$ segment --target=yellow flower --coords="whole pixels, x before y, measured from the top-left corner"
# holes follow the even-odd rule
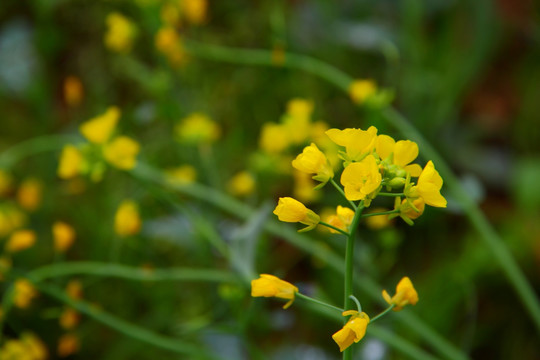
[[[412,177],[418,177],[423,169],[417,164],[408,165],[415,160],[419,152],[418,145],[414,142],[407,140],[402,140],[397,142],[389,136],[385,135],[378,135],[377,140],[376,151],[381,160],[385,160],[389,162],[389,164],[393,164],[407,171]]]
[[[175,130],[177,136],[180,141],[193,144],[206,143],[211,143],[217,140],[220,136],[220,129],[216,122],[212,121],[208,116],[200,113],[193,113],[183,119],[176,125]]]
[[[131,170],[136,166],[137,160],[137,155],[140,149],[140,145],[134,140],[126,136],[118,136],[109,143],[104,146],[103,151],[104,158],[112,165],[119,169],[126,170]]]
[[[67,285],[65,291],[67,295],[71,298],[75,300],[80,299],[82,299],[82,293],[83,295],[82,288],[82,283],[78,280],[70,280]]]
[[[381,183],[382,179],[379,169],[375,159],[372,155],[368,155],[362,161],[349,164],[344,170],[341,177],[341,183],[344,187],[344,191],[347,199],[353,201],[366,199],[369,195],[378,189]]]
[[[358,343],[365,335],[367,327],[370,321],[369,317],[365,312],[360,313],[354,310],[350,310],[342,313],[343,316],[347,316],[352,315],[342,329],[332,335],[332,337],[339,347],[341,352],[342,352],[354,343]]]
[[[313,180],[310,175],[296,170],[293,171],[294,182],[293,193],[294,197],[305,203],[310,203],[315,201],[319,199],[322,193],[316,190],[316,184]]]
[[[299,222],[308,226],[300,231],[306,231],[311,230],[316,227],[320,220],[319,216],[311,210],[307,208],[301,203],[293,198],[287,197],[280,198],[277,206],[273,212],[277,216],[280,221],[289,222]]]
[[[80,341],[78,336],[74,334],[69,333],[61,336],[58,341],[57,353],[59,357],[67,357],[78,352],[80,348]]]
[[[294,98],[288,102],[287,107],[287,114],[293,117],[298,118],[310,118],[313,111],[314,105],[312,101],[300,98]]]
[[[10,191],[12,187],[12,179],[11,175],[6,172],[2,170],[0,170],[0,196],[4,195]]]
[[[423,198],[424,202],[428,205],[436,207],[446,207],[447,203],[446,199],[440,194],[440,190],[443,184],[443,180],[435,168],[433,162],[429,161],[424,168],[418,179],[417,185],[412,187],[411,192],[411,197],[415,197],[417,195]]]
[[[292,161],[292,166],[298,170],[308,174],[315,174],[314,179],[323,183],[324,184],[330,180],[334,175],[332,167],[324,154],[318,148],[313,142],[311,145],[304,148],[302,153],[297,156],[295,160]]]
[[[35,244],[37,238],[35,232],[30,230],[18,230],[13,233],[10,237],[5,246],[5,251],[12,253],[18,252],[27,249],[31,247]]]
[[[305,99],[297,98],[288,102],[287,107],[287,111],[282,119],[284,130],[286,131],[288,140],[294,144],[304,144],[306,141],[310,133],[310,126],[311,114],[313,110],[313,102]]]
[[[19,308],[23,309],[27,308],[30,304],[33,298],[35,298],[38,294],[34,287],[28,280],[24,279],[16,279],[14,286],[14,299],[13,299],[15,306],[19,307]]]
[[[376,93],[377,87],[374,81],[370,80],[355,80],[350,84],[349,89],[349,94],[351,98],[355,103],[359,104],[363,103],[370,97]]]
[[[408,223],[411,224],[407,219],[411,220],[415,220],[423,214],[425,208],[425,204],[424,199],[420,197],[411,201],[411,199],[404,199],[399,207],[400,213],[400,217]]]
[[[331,129],[325,132],[335,144],[345,147],[347,156],[349,161],[359,161],[376,147],[377,130],[373,125],[366,130],[352,128],[348,128],[343,130],[335,129]]]
[[[280,279],[275,276],[267,274],[261,274],[259,279],[251,280],[251,297],[274,297],[291,300],[285,304],[282,308],[286,309],[293,303],[295,296],[296,292],[298,292],[298,288],[290,283]]]
[[[48,352],[46,347],[42,341],[33,334],[27,332],[23,332],[18,340],[14,339],[6,341],[0,350],[0,359],[5,360],[46,360],[48,357]]]
[[[69,225],[60,221],[58,221],[53,224],[52,230],[54,242],[54,249],[59,252],[64,252],[68,250],[72,245],[75,239],[76,234],[74,229]]]
[[[279,153],[286,149],[290,145],[290,141],[289,134],[287,130],[284,126],[280,124],[270,123],[265,123],[262,128],[259,143],[260,147],[264,152],[274,154]]]
[[[69,179],[75,177],[80,174],[84,163],[84,159],[83,155],[80,150],[76,147],[69,144],[64,146],[61,153],[59,166],[57,172],[58,176],[63,179]]]
[[[418,295],[412,284],[411,280],[407,277],[403,277],[399,282],[396,288],[396,294],[392,297],[388,294],[386,290],[382,290],[382,295],[386,302],[391,305],[395,305],[392,311],[400,311],[404,306],[409,304],[414,306],[418,301]]]
[[[186,60],[186,55],[181,39],[179,35],[173,27],[169,26],[165,26],[160,29],[157,33],[155,37],[155,45],[158,51],[164,54],[168,59],[171,64],[177,66],[182,65]]]
[[[123,237],[137,234],[140,230],[141,226],[141,220],[139,214],[138,207],[136,203],[130,200],[126,200],[122,202],[117,210],[115,217],[115,231],[119,236]]]
[[[97,144],[104,144],[109,140],[116,126],[121,114],[119,108],[115,106],[111,106],[106,111],[106,112],[87,121],[80,126],[80,131],[85,138],[91,142]]]
[[[334,226],[347,232],[349,231],[349,227],[353,220],[355,213],[352,209],[346,207],[338,206],[337,205],[336,214],[331,215],[327,218],[326,222]],[[330,232],[334,233],[338,233],[337,231],[330,228]]]
[[[208,5],[206,0],[181,0],[181,6],[182,12],[189,23],[197,25],[203,24],[206,20],[207,8]]]
[[[195,182],[197,177],[197,173],[195,168],[190,165],[183,165],[178,167],[169,169],[165,171],[166,177],[169,182],[173,184],[187,184]]]
[[[136,34],[136,27],[134,23],[122,14],[114,12],[107,15],[106,21],[108,29],[104,37],[104,43],[109,49],[120,53],[127,53],[131,51]]]
[[[0,237],[7,236],[15,230],[23,226],[26,222],[26,215],[22,212],[16,207],[10,204],[0,207]]]
[[[43,185],[39,180],[35,179],[27,179],[20,185],[17,194],[17,200],[20,206],[24,209],[28,211],[35,211],[41,202]]]
[[[83,85],[81,81],[78,77],[73,76],[69,76],[65,78],[63,85],[63,89],[64,99],[67,105],[71,107],[76,107],[82,102],[84,94],[84,90]]]
[[[255,188],[255,180],[253,176],[248,171],[242,171],[238,173],[229,181],[228,186],[229,191],[234,195],[239,196],[244,196],[252,194]]]
[[[61,315],[59,319],[59,323],[62,328],[66,330],[70,330],[75,328],[78,324],[80,321],[80,313],[74,309],[67,307],[69,308],[65,308]]]

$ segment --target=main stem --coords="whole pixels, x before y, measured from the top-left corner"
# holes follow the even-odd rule
[[[353,292],[354,256],[354,251],[355,235],[364,206],[362,201],[357,208],[352,222],[350,228],[350,232],[346,242],[345,265],[345,274],[344,297],[344,310],[351,310],[353,300],[349,297]],[[348,348],[343,351],[343,360],[352,360],[352,352],[351,347]],[[343,322],[346,323],[347,319]]]

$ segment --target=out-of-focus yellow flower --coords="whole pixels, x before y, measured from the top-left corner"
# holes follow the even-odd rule
[[[345,207],[337,206],[336,213],[329,216],[326,220],[326,222],[342,230],[347,232],[350,230],[349,228],[353,220],[355,213],[352,209]],[[329,228],[330,232],[334,233],[338,233],[338,231]]]
[[[72,299],[76,300],[81,299],[83,294],[82,289],[82,283],[78,280],[70,280],[67,285],[65,290],[67,295]]]
[[[140,145],[134,140],[126,136],[118,136],[109,143],[104,146],[103,150],[103,154],[106,161],[117,168],[124,170],[131,170],[136,166],[137,160],[137,155],[140,149]]]
[[[75,177],[80,174],[84,163],[84,159],[83,155],[79,149],[71,144],[64,145],[64,147],[60,156],[60,160],[59,165],[57,172],[58,176],[63,179],[69,179]]]
[[[193,166],[189,165],[183,165],[178,167],[169,169],[165,171],[166,176],[168,181],[173,184],[187,184],[195,182],[197,177],[197,171]]]
[[[25,224],[26,220],[26,215],[22,212],[16,207],[10,204],[0,207],[0,238],[8,235]]]
[[[158,51],[164,54],[168,59],[171,64],[175,66],[179,66],[185,63],[187,59],[186,53],[183,46],[180,36],[174,28],[170,26],[166,26],[161,28],[158,32],[155,37],[155,45]]]
[[[371,229],[374,230],[379,230],[385,228],[389,226],[391,222],[391,220],[387,214],[385,215],[370,216],[365,219],[366,221],[366,226]],[[369,212],[366,214],[372,213],[383,212],[388,211],[388,209],[382,208],[374,208]]]
[[[310,203],[315,201],[319,199],[322,193],[316,190],[316,184],[313,180],[309,174],[304,173],[300,171],[294,170],[293,172],[294,180],[294,184],[293,193],[294,197],[305,203]]]
[[[176,4],[170,2],[166,2],[162,7],[160,11],[160,16],[163,22],[173,27],[179,24],[180,22],[180,10]]]
[[[175,127],[175,131],[179,141],[192,144],[207,143],[211,143],[217,140],[221,134],[218,124],[205,115],[200,113],[193,113],[180,121]]]
[[[313,112],[314,106],[313,101],[308,100],[300,98],[294,98],[287,103],[287,114],[295,118],[302,118],[309,119]]]
[[[5,276],[4,275],[8,273],[10,270],[12,266],[12,262],[10,258],[5,256],[0,256],[0,282],[5,280]],[[1,322],[1,318],[0,316],[0,320]]]
[[[27,249],[31,247],[35,244],[37,237],[35,232],[31,230],[17,230],[11,235],[7,242],[5,246],[5,251],[12,253],[18,252]]]
[[[251,280],[251,297],[274,297],[291,300],[282,307],[286,310],[294,301],[296,292],[298,292],[298,288],[292,284],[283,280],[282,280],[275,276],[267,274],[261,274],[259,279]]]
[[[324,184],[330,180],[334,175],[332,167],[324,153],[323,154],[313,142],[311,145],[304,148],[302,153],[297,156],[295,160],[292,161],[292,166],[298,170],[308,174],[315,174],[312,179],[319,181]]]
[[[128,53],[131,51],[135,37],[136,37],[137,29],[134,23],[129,19],[123,15],[117,12],[109,13],[106,19],[107,27],[107,31],[104,37],[104,43],[110,50],[122,53]]]
[[[382,290],[382,295],[386,302],[391,305],[394,305],[393,311],[400,311],[405,306],[409,304],[414,306],[418,301],[418,295],[412,284],[411,280],[407,277],[403,277],[399,282],[396,288],[396,294],[392,297],[388,294],[386,290]]]
[[[58,221],[53,224],[52,229],[54,244],[54,249],[59,252],[64,252],[68,250],[72,245],[75,239],[76,233],[72,226],[60,221]]]
[[[63,89],[64,99],[66,104],[71,107],[75,107],[79,105],[82,101],[84,96],[84,90],[83,85],[81,81],[78,77],[74,76],[69,76],[65,78],[63,85]]]
[[[252,174],[246,171],[241,171],[231,178],[228,184],[228,188],[230,192],[234,195],[239,196],[246,196],[252,194],[255,189],[255,180]]]
[[[399,206],[400,213],[400,217],[405,221],[411,225],[413,224],[409,220],[415,220],[423,214],[425,208],[425,204],[424,199],[420,197],[413,200],[409,199],[404,199]]]
[[[44,343],[33,334],[26,332],[21,334],[20,339],[14,339],[6,341],[0,350],[0,359],[5,360],[46,360],[48,357],[48,352]]]
[[[116,212],[115,219],[115,231],[119,236],[124,237],[137,234],[140,230],[141,226],[141,221],[137,204],[131,200],[124,200],[120,205]]]
[[[347,316],[351,315],[350,319],[347,322],[341,330],[332,335],[332,337],[339,347],[341,352],[342,352],[354,343],[358,343],[365,335],[367,327],[370,321],[369,317],[366,313],[353,310],[349,310],[342,313],[343,316]]]
[[[188,22],[192,24],[197,25],[203,24],[206,20],[207,13],[207,9],[208,5],[206,0],[181,0],[181,9],[184,16]]]
[[[305,207],[306,206],[294,199],[289,197],[280,198],[277,206],[273,212],[277,216],[280,221],[289,222],[299,222],[308,226],[300,231],[305,231],[312,230],[320,221],[320,217],[315,213],[311,210]]]
[[[267,153],[275,154],[281,152],[287,148],[290,144],[290,140],[288,131],[284,126],[280,124],[270,123],[265,123],[262,128],[259,143],[260,148]]]
[[[59,323],[62,328],[66,330],[70,330],[73,329],[79,324],[80,320],[80,313],[74,309],[67,307],[69,308],[65,308],[61,315],[59,319]]]
[[[414,142],[407,140],[402,140],[397,142],[389,136],[385,135],[378,135],[377,140],[376,151],[380,158],[380,159],[397,166],[408,172],[412,177],[418,177],[423,169],[417,164],[409,164],[415,160],[419,152],[418,145]]]
[[[425,204],[436,207],[446,207],[447,203],[446,199],[440,194],[440,190],[443,184],[443,180],[435,168],[433,162],[429,161],[424,168],[418,179],[417,185],[412,187],[407,196],[414,197],[412,198],[419,196],[423,198]]]
[[[311,114],[313,110],[313,102],[305,99],[297,98],[289,101],[287,105],[287,111],[282,121],[284,129],[287,133],[287,136],[290,142],[294,144],[304,144],[307,140],[310,133],[311,121]]]
[[[42,196],[43,184],[38,179],[29,178],[24,181],[19,187],[17,193],[17,200],[20,206],[24,209],[28,211],[33,211],[37,209],[41,202]]]
[[[0,170],[0,196],[4,195],[10,191],[12,187],[12,178],[10,174],[2,170]]]
[[[106,112],[87,121],[80,126],[80,131],[85,138],[91,142],[97,144],[104,144],[109,140],[116,126],[121,114],[120,109],[115,106],[111,106],[106,111]]]
[[[75,334],[69,333],[61,336],[58,341],[57,353],[59,357],[66,357],[74,354],[78,352],[80,348],[80,338]]]
[[[370,80],[355,80],[350,84],[349,89],[349,94],[351,98],[355,103],[360,104],[364,103],[368,98],[374,95],[377,91],[377,86],[374,81]]]
[[[37,297],[38,293],[32,284],[28,280],[24,279],[16,279],[14,286],[14,304],[19,308],[23,309],[28,308],[33,298]]]
[[[365,199],[380,186],[382,179],[379,169],[375,159],[372,155],[367,155],[362,161],[349,164],[344,170],[341,177],[341,183],[344,187],[344,191],[347,199],[352,201]]]
[[[352,128],[348,128],[343,130],[335,129],[331,129],[325,132],[335,144],[345,147],[347,156],[349,161],[358,161],[371,152],[376,147],[377,130],[373,125],[366,130]]]

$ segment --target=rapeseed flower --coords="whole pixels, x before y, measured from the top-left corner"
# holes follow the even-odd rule
[[[115,129],[121,114],[120,109],[115,106],[111,106],[106,111],[106,112],[91,119],[82,124],[79,129],[82,135],[90,142],[96,144],[103,144],[107,142]]]
[[[420,197],[424,200],[425,204],[436,207],[446,207],[447,203],[446,199],[440,194],[440,190],[443,184],[443,180],[435,168],[433,162],[429,161],[424,168],[418,179],[416,186],[413,186],[404,193],[409,197],[413,198]]]
[[[349,94],[352,100],[357,104],[361,104],[365,102],[377,92],[377,86],[375,82],[371,80],[355,80],[350,84],[349,89]]]
[[[115,167],[122,170],[131,170],[136,166],[138,154],[141,146],[134,140],[126,136],[118,136],[104,146],[103,150],[103,154],[106,161]]]
[[[84,89],[83,85],[81,81],[78,77],[74,76],[69,76],[65,78],[63,85],[63,90],[64,100],[66,104],[70,107],[77,107],[82,102],[84,95]]]
[[[298,292],[298,288],[292,284],[283,280],[282,280],[275,276],[267,274],[261,274],[259,279],[253,280],[251,282],[251,296],[256,297],[274,297],[291,300],[285,304],[282,308],[286,309],[292,304],[295,298],[295,294]]]
[[[280,153],[286,149],[291,143],[289,136],[289,133],[284,125],[269,122],[264,124],[263,125],[259,141],[259,145],[262,150],[267,153],[274,154]]]
[[[390,169],[394,176],[405,175],[403,174],[396,174],[397,170],[402,169],[409,173],[412,177],[418,177],[422,171],[422,168],[417,164],[409,164],[415,160],[419,152],[418,146],[415,142],[408,140],[402,140],[397,142],[389,136],[385,135],[378,135],[377,140],[376,151],[381,160],[385,162],[389,165],[395,165],[396,169]]]
[[[7,203],[0,206],[0,237],[6,236],[10,234],[17,229],[23,226],[26,222],[26,215],[17,207],[12,204]]]
[[[399,282],[396,288],[396,294],[392,297],[388,294],[386,290],[382,290],[382,295],[385,301],[389,304],[394,306],[393,311],[400,311],[405,306],[409,304],[414,306],[418,301],[418,295],[411,281],[408,277],[403,277]]]
[[[72,226],[71,226],[66,223],[58,221],[53,224],[52,229],[54,244],[54,249],[58,252],[64,252],[68,250],[73,244],[76,235],[75,231]]]
[[[137,234],[140,230],[141,226],[141,221],[137,204],[131,200],[124,200],[119,206],[115,215],[115,219],[114,226],[116,234],[122,237],[124,237]]]
[[[43,186],[42,182],[36,179],[30,178],[23,181],[23,183],[19,187],[17,191],[17,200],[20,206],[24,209],[28,211],[33,211],[37,209],[41,202]]]
[[[77,335],[72,333],[68,333],[61,336],[58,341],[57,351],[58,357],[67,357],[74,354],[78,352],[80,348],[80,340]]]
[[[326,157],[324,153],[323,154],[313,142],[312,144],[304,148],[302,153],[297,156],[295,160],[292,161],[292,166],[298,170],[308,174],[314,174],[313,179],[319,181],[324,185],[334,176],[333,168]]]
[[[353,220],[355,213],[353,210],[347,207],[337,206],[336,213],[326,218],[326,222],[344,231],[348,232],[351,224]],[[338,233],[338,231],[329,228],[330,232],[334,233]]]
[[[184,165],[174,168],[167,169],[165,172],[167,181],[172,184],[187,184],[195,182],[197,178],[197,171],[193,166],[189,165]]]
[[[309,174],[299,171],[295,170],[293,173],[294,181],[293,194],[295,198],[304,203],[310,203],[318,200],[322,193],[315,189],[321,184],[317,185]]]
[[[341,177],[341,183],[344,187],[345,195],[347,199],[352,201],[361,200],[366,200],[366,206],[369,206],[369,195],[376,191],[380,186],[382,179],[376,160],[372,155],[367,155],[362,161],[349,164],[344,170]]]
[[[66,307],[60,316],[59,321],[60,326],[64,329],[67,330],[71,330],[73,329],[79,324],[80,320],[80,313],[76,310],[72,308]]]
[[[187,57],[180,36],[174,28],[170,26],[165,26],[160,28],[155,37],[155,45],[158,51],[159,51],[165,55],[170,63],[175,66],[179,66],[186,62]]]
[[[332,337],[339,347],[341,352],[342,352],[354,343],[358,343],[365,335],[367,327],[370,321],[369,317],[366,313],[353,310],[349,310],[342,313],[343,316],[347,316],[351,315],[350,319],[346,323],[341,330],[332,335]]]
[[[377,134],[377,130],[373,125],[366,130],[364,130],[353,128],[348,128],[343,130],[335,129],[329,129],[326,133],[331,140],[338,145],[345,147],[346,151],[342,154],[346,161],[346,162],[359,161],[372,152],[376,146]]]
[[[137,29],[134,23],[129,19],[123,15],[117,12],[114,12],[107,15],[106,21],[107,25],[107,31],[104,37],[104,43],[109,49],[120,53],[128,53],[131,51],[135,37],[136,37]]]
[[[246,196],[252,194],[255,189],[255,180],[252,174],[246,171],[241,171],[232,177],[228,184],[228,189],[231,194],[238,196]]]
[[[46,360],[48,357],[48,352],[44,343],[32,333],[24,332],[21,335],[20,339],[13,339],[6,341],[0,350],[0,359],[5,360]]]
[[[25,250],[31,247],[35,244],[37,237],[35,232],[31,230],[18,230],[13,232],[5,245],[5,251],[10,252],[8,253],[13,253]]]
[[[83,291],[82,292],[83,287],[81,282],[78,280],[70,280],[66,286],[65,292],[70,298],[75,300],[80,299],[82,299]]]
[[[311,210],[307,208],[300,202],[292,198],[287,197],[280,198],[277,206],[273,212],[277,216],[280,221],[289,222],[299,222],[308,226],[300,231],[304,231],[313,230],[320,221],[320,217],[316,213]]]
[[[85,160],[83,155],[79,149],[73,145],[68,144],[63,147],[62,152],[60,156],[60,161],[59,166],[57,172],[58,176],[63,179],[69,179],[77,176],[82,172]]]
[[[179,141],[191,144],[197,144],[204,143],[202,144],[212,143],[219,139],[221,132],[218,124],[205,115],[200,113],[193,113],[180,121],[174,129]]]
[[[28,308],[33,298],[37,297],[38,293],[32,284],[28,280],[24,279],[17,279],[14,284],[14,297],[13,301],[15,306],[22,309]]]
[[[181,0],[180,4],[181,6],[182,13],[188,22],[195,25],[199,25],[203,24],[206,20],[208,3],[207,4],[207,0]]]

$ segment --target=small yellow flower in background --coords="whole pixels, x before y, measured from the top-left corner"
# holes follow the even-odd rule
[[[365,335],[367,327],[370,321],[369,317],[365,312],[360,313],[354,310],[350,310],[342,313],[343,316],[347,316],[352,315],[342,329],[332,335],[332,337],[339,347],[341,352],[342,352],[354,343],[358,343]]]
[[[67,295],[72,299],[76,300],[81,299],[83,294],[82,289],[83,288],[82,283],[78,280],[70,280],[67,285],[65,290]]]
[[[182,13],[188,22],[195,25],[199,25],[203,24],[206,20],[207,12],[207,6],[208,8],[207,0],[181,0],[181,7]]]
[[[374,81],[370,80],[354,80],[349,87],[349,94],[351,98],[355,103],[359,104],[363,103],[377,92],[377,86]]]
[[[58,357],[67,357],[74,354],[78,352],[80,348],[80,340],[78,336],[74,334],[69,333],[61,336],[58,341],[57,351]]]
[[[347,199],[352,201],[361,200],[366,200],[369,195],[378,189],[382,181],[382,177],[375,159],[372,155],[367,155],[362,161],[349,164],[344,170],[341,177],[341,183],[344,187],[344,191]]]
[[[290,144],[289,134],[287,130],[282,124],[270,123],[263,124],[259,141],[259,145],[261,149],[267,153],[274,154],[279,153],[285,150]]]
[[[67,307],[69,308],[65,308],[61,315],[59,319],[59,323],[62,328],[66,330],[70,330],[73,329],[79,324],[80,320],[80,313],[74,309]]]
[[[446,207],[447,203],[446,199],[440,194],[440,190],[443,184],[443,180],[435,168],[433,162],[429,161],[424,168],[418,179],[417,185],[412,187],[409,195],[412,197],[421,196],[426,204],[435,207]]]
[[[379,230],[387,227],[391,224],[391,220],[388,215],[378,215],[376,216],[370,216],[365,219],[366,221],[366,226],[372,230]],[[382,208],[374,208],[369,212],[367,212],[367,214],[372,213],[383,212],[388,211],[388,209]]]
[[[14,288],[14,298],[13,300],[16,307],[23,309],[28,308],[33,298],[37,297],[38,293],[32,284],[28,280],[24,279],[19,279],[15,281]]]
[[[324,153],[323,154],[313,142],[311,145],[304,148],[302,153],[297,156],[295,160],[292,161],[292,166],[298,170],[308,174],[315,174],[312,179],[319,181],[323,184],[327,183],[334,175],[333,169]]]
[[[389,136],[385,135],[378,135],[377,140],[376,151],[381,160],[385,160],[407,171],[412,177],[418,177],[423,169],[417,164],[409,164],[415,160],[419,152],[418,146],[416,143],[409,140],[402,140],[397,142]]]
[[[84,90],[83,85],[81,81],[78,77],[74,76],[69,76],[65,78],[63,85],[63,90],[64,100],[67,105],[71,107],[77,107],[82,102],[84,95]]]
[[[5,279],[4,275],[8,273],[10,270],[12,266],[12,262],[10,258],[5,256],[0,256],[0,282],[5,280]]]
[[[168,59],[171,64],[175,66],[179,66],[185,63],[187,59],[187,56],[182,43],[180,36],[174,28],[170,26],[167,26],[160,28],[155,37],[155,45],[158,51],[164,54]]]
[[[192,144],[207,143],[211,143],[219,139],[221,132],[218,124],[205,115],[200,113],[192,113],[177,124],[175,128],[175,132],[179,141]]]
[[[103,150],[103,154],[106,161],[115,167],[122,170],[131,170],[136,166],[137,160],[137,155],[140,149],[140,145],[134,140],[126,136],[118,136],[109,143],[104,146]]]
[[[59,165],[57,172],[58,176],[63,179],[69,179],[75,177],[81,173],[82,168],[84,164],[84,159],[83,155],[80,150],[76,147],[70,144],[65,145],[60,156],[60,160]]]
[[[5,245],[5,251],[12,253],[18,252],[27,249],[31,247],[35,244],[37,237],[35,232],[31,230],[17,230],[12,234]]]
[[[309,174],[299,171],[293,171],[294,182],[293,193],[294,197],[302,202],[306,203],[310,203],[318,200],[321,196],[321,192],[316,191],[317,185]]]
[[[289,101],[287,105],[287,110],[282,119],[284,129],[287,133],[287,136],[290,142],[294,144],[304,144],[308,138],[310,133],[311,121],[311,115],[313,111],[313,103],[312,101],[300,98],[296,98]]]
[[[347,232],[349,231],[349,227],[353,220],[355,213],[352,209],[345,207],[337,206],[336,213],[329,216],[326,220],[327,223]],[[339,233],[335,230],[329,228],[330,232],[335,233]]]
[[[335,129],[331,129],[325,132],[331,140],[338,145],[345,147],[347,156],[349,161],[358,161],[371,152],[376,147],[377,133],[377,128],[372,126],[365,130],[353,128],[348,128],[343,130]]]
[[[178,167],[169,169],[165,171],[166,177],[169,182],[173,184],[187,184],[195,182],[197,178],[197,171],[193,166],[189,165],[183,165]]]
[[[314,106],[313,101],[300,98],[294,98],[287,103],[287,114],[295,118],[300,118],[309,119],[313,112]]]
[[[53,224],[52,229],[54,244],[54,249],[59,252],[64,252],[68,250],[72,245],[75,239],[76,234],[74,229],[69,225],[60,221],[58,221]]]
[[[10,234],[15,230],[21,227],[25,224],[27,219],[25,214],[22,212],[15,206],[11,204],[6,204],[0,208],[0,237],[6,236]]]
[[[228,184],[228,189],[230,193],[236,196],[246,196],[252,194],[255,189],[255,180],[252,174],[246,171],[241,171],[231,178]]]
[[[300,231],[304,231],[313,230],[320,221],[320,217],[314,212],[298,201],[292,198],[287,197],[280,198],[277,206],[273,212],[277,216],[280,221],[289,222],[299,222],[308,226]]]
[[[131,51],[137,31],[135,24],[129,19],[123,15],[117,12],[109,13],[106,19],[107,31],[104,37],[104,43],[110,50],[122,53],[128,53]]]
[[[115,106],[111,106],[106,111],[106,112],[87,121],[80,126],[80,132],[89,142],[96,144],[104,144],[109,140],[116,126],[121,114],[120,109]]]
[[[17,200],[20,206],[24,209],[28,211],[33,211],[37,209],[41,202],[42,196],[43,185],[40,180],[35,179],[31,178],[23,181],[23,182],[19,187],[17,193]]]
[[[0,350],[0,359],[5,360],[46,360],[48,357],[48,352],[44,343],[32,333],[24,332],[21,335],[20,339],[14,339],[6,341]]]
[[[133,201],[129,200],[124,200],[120,205],[116,212],[115,219],[115,231],[119,236],[124,237],[137,234],[140,230],[141,226],[141,221],[137,204]]]
[[[12,178],[10,174],[2,170],[0,170],[0,196],[2,196],[9,192],[12,188],[12,184],[13,182]]]
[[[282,307],[286,310],[294,301],[296,292],[298,292],[298,288],[292,284],[283,280],[282,280],[275,276],[267,274],[261,274],[259,279],[251,280],[251,297],[274,297],[291,300]]]
[[[407,277],[403,277],[399,282],[396,288],[396,294],[392,297],[388,294],[386,290],[382,290],[382,295],[385,301],[390,305],[395,305],[392,311],[400,311],[405,306],[409,304],[414,306],[418,301],[418,295],[412,284],[411,280]]]

